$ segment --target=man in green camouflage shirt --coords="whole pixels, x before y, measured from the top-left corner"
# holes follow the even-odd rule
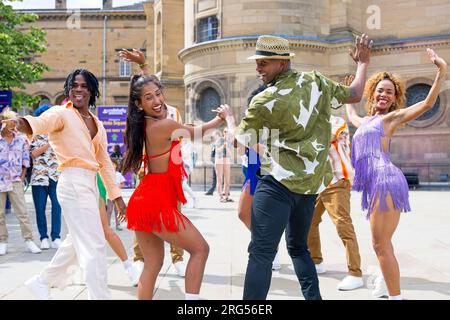
[[[328,151],[331,133],[330,115],[332,106],[337,107],[345,103],[355,103],[361,101],[372,44],[364,34],[361,38],[357,37],[355,47],[350,53],[357,65],[356,77],[350,87],[341,85],[316,72],[298,72],[290,68],[290,59],[295,55],[289,52],[289,42],[283,38],[271,36],[260,36],[257,41],[255,55],[248,58],[256,60],[257,70],[261,79],[268,88],[253,98],[239,126],[235,129],[233,121],[227,117],[230,133],[234,130],[236,140],[241,144],[258,149],[261,155],[261,174],[253,200],[251,227],[252,238],[249,247],[249,258],[244,287],[244,299],[266,299],[271,280],[271,266],[282,234],[286,230],[286,243],[305,299],[321,299],[316,270],[307,248],[307,238],[317,195],[328,185],[332,178],[331,166],[328,160]]]

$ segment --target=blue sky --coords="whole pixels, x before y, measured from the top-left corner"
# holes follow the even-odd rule
[[[5,2],[11,5],[16,9],[49,9],[54,7],[55,0],[22,0],[24,1]],[[100,8],[102,5],[102,0],[67,0],[67,4],[68,8]],[[136,0],[113,0],[113,7],[126,5],[130,5],[142,1]]]

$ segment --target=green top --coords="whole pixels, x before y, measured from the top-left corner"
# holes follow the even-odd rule
[[[331,131],[330,117],[331,113],[331,107],[336,108],[341,106],[350,96],[350,91],[348,87],[332,81],[316,71],[300,73],[294,70],[290,70],[279,76],[273,84],[253,98],[245,115],[235,132],[237,141],[247,146],[253,146],[258,142],[267,146],[265,154],[261,161],[261,173],[271,175],[293,192],[301,194],[318,194],[328,185],[332,178],[331,166],[328,160],[328,153]]]
[[[99,198],[103,200],[106,204],[107,192],[106,194],[106,189],[101,178],[99,174],[97,172],[97,184],[99,192]]]

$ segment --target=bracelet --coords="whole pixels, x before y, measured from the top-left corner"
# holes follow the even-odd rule
[[[144,62],[143,64],[139,64],[139,67],[142,69],[147,66],[148,66],[148,63]]]

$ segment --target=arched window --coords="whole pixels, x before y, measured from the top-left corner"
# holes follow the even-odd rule
[[[198,115],[202,121],[209,121],[213,119],[217,114],[210,110],[217,108],[221,104],[219,95],[215,89],[208,87],[201,92],[199,102],[198,100],[197,109]]]
[[[408,88],[406,93],[407,99],[407,108],[419,102],[424,100],[427,96],[431,88],[432,87],[426,84],[421,83],[419,84],[415,84]],[[428,120],[434,117],[438,113],[440,105],[440,98],[438,97],[434,106],[419,117],[414,120],[419,121],[423,121]]]
[[[208,17],[202,18],[197,21],[197,43],[214,40],[217,39],[218,33],[218,20],[216,16],[212,16]]]

